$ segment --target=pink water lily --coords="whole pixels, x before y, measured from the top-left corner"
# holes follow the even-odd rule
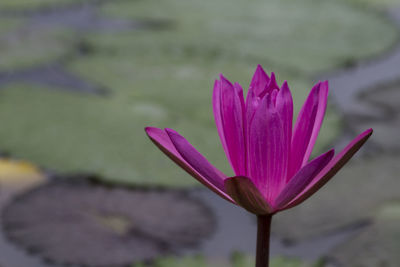
[[[300,111],[293,127],[293,103],[291,93],[286,80],[281,87],[277,83],[273,72],[269,77],[259,64],[251,81],[246,100],[244,99],[242,87],[237,83],[233,84],[221,75],[219,80],[215,80],[213,96],[213,109],[216,124],[223,148],[233,170],[236,176],[229,177],[216,168],[190,144],[187,140],[174,130],[147,127],[146,132],[152,141],[167,155],[196,179],[223,198],[257,215],[257,238],[256,267],[269,267],[269,246],[271,219],[275,213],[298,205],[312,195],[340,170],[343,166],[358,150],[372,134],[372,129],[367,130],[355,138],[335,157],[333,149],[311,160],[310,157],[321,127],[327,105],[328,89],[328,82],[319,82],[314,86]]]
[[[299,113],[297,120],[293,127],[293,105],[291,93],[286,80],[280,88],[276,81],[274,73],[268,76],[259,64],[251,81],[246,100],[244,99],[242,87],[238,83],[232,84],[222,75],[215,81],[213,96],[213,109],[216,124],[223,148],[236,176],[229,177],[216,168],[203,156],[183,137],[173,129],[160,129],[152,127],[147,127],[146,132],[152,141],[166,154],[174,161],[200,182],[228,201],[241,206],[247,210],[258,215],[271,214],[296,206],[308,198],[326,183],[357,151],[366,141],[372,133],[372,129],[367,130],[358,136],[345,147],[342,151],[335,156],[333,149],[311,160],[310,157],[318,135],[324,116],[327,104],[328,90],[328,82],[319,82],[314,86]]]

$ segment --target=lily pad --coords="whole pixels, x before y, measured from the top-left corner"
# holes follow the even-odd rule
[[[218,166],[226,166],[227,162],[224,155],[210,114],[210,126],[204,127],[183,114],[170,113],[164,121],[164,116],[158,117],[158,113],[147,115],[142,113],[143,102],[139,100],[130,102],[123,99],[109,98],[104,97],[57,91],[49,89],[22,85],[18,87],[9,87],[0,91],[0,117],[7,126],[0,129],[0,146],[3,151],[9,151],[15,156],[31,159],[35,163],[46,168],[63,172],[76,172],[95,173],[110,181],[118,183],[176,186],[185,186],[197,184],[197,182],[160,153],[148,139],[144,132],[144,126],[160,124],[178,129],[185,129],[184,133],[189,134],[190,140],[201,145],[201,150],[209,151],[212,161]],[[151,102],[147,105],[161,109],[165,109],[165,105]]]
[[[198,245],[201,241],[212,233],[215,225],[214,218],[206,206],[194,199],[190,198],[182,192],[178,191],[113,188],[93,184],[81,179],[67,179],[54,181],[21,195],[8,205],[4,210],[3,223],[6,234],[10,239],[29,251],[55,263],[91,266],[118,266],[155,258],[178,252],[180,249]]]
[[[366,9],[358,9],[339,0],[320,1],[310,0],[290,0],[286,1],[272,0],[265,1],[259,0],[249,2],[241,0],[230,1],[222,0],[215,1],[209,0],[199,2],[195,0],[184,1],[180,0],[152,0],[137,2],[108,2],[102,7],[105,15],[135,19],[141,18],[168,19],[175,21],[175,28],[160,34],[145,32],[140,35],[114,35],[109,37],[110,41],[121,48],[138,52],[157,48],[158,53],[186,54],[189,59],[195,56],[219,59],[236,58],[244,61],[261,63],[268,62],[270,66],[277,66],[296,72],[311,74],[334,68],[345,66],[349,60],[353,61],[382,52],[393,45],[397,38],[396,28],[377,13]],[[225,11],[229,4],[229,12]]]
[[[0,45],[2,52],[2,56],[0,60],[0,71],[11,70],[30,67],[34,65],[47,63],[60,58],[65,55],[70,51],[73,41],[73,34],[65,29],[32,29],[19,23],[12,31],[10,30],[0,36]]]

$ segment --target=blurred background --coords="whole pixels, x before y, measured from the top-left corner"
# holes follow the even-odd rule
[[[219,73],[247,88],[257,64],[277,74],[279,85],[286,79],[292,91],[297,112],[314,83],[327,78],[330,82],[329,106],[315,152],[319,153],[333,146],[338,151],[364,129],[374,127],[374,135],[360,153],[326,186],[304,204],[274,217],[272,247],[273,267],[400,266],[400,156],[400,0],[51,0],[0,0],[0,267],[116,266],[195,267],[238,267],[253,266],[256,224],[253,216],[210,193],[163,155],[146,137],[143,128],[148,125],[176,129],[181,133],[217,166],[232,175],[219,141],[212,114],[212,86]]]

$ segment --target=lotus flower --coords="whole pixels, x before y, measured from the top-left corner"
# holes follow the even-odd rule
[[[259,64],[250,84],[246,100],[244,99],[242,87],[237,83],[233,84],[221,75],[219,80],[215,80],[213,96],[213,108],[216,125],[226,155],[236,176],[229,177],[215,167],[190,144],[187,140],[174,130],[149,127],[145,129],[148,136],[163,152],[196,179],[223,198],[257,215],[258,221],[256,267],[267,267],[269,263],[269,240],[272,215],[280,211],[296,206],[311,196],[339,171],[367,140],[372,133],[372,129],[368,129],[353,140],[335,157],[333,149],[311,160],[310,157],[321,127],[327,105],[328,87],[327,81],[317,83],[312,89],[298,115],[293,127],[293,103],[290,90],[286,80],[280,88],[274,74],[268,76]]]
[[[242,87],[238,83],[232,84],[222,75],[215,81],[213,96],[213,109],[216,124],[223,148],[236,176],[229,177],[215,167],[203,156],[183,137],[177,132],[171,129],[160,129],[148,126],[145,130],[148,136],[160,149],[181,167],[200,182],[225,199],[244,208],[250,212],[259,215],[272,214],[296,206],[308,198],[332,178],[366,141],[372,133],[372,129],[367,130],[358,136],[345,147],[342,151],[335,156],[333,149],[311,160],[310,157],[322,124],[327,104],[328,90],[328,81],[319,82],[314,86],[300,111],[296,121],[293,127],[293,104],[290,90],[286,80],[280,88],[276,81],[274,73],[268,76],[259,64],[250,84],[246,100],[244,99]]]

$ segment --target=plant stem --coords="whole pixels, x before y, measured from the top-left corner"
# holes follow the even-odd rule
[[[269,257],[270,235],[270,231],[271,225],[272,215],[258,215],[257,218],[257,237],[256,260],[256,267],[268,267],[269,265]]]

